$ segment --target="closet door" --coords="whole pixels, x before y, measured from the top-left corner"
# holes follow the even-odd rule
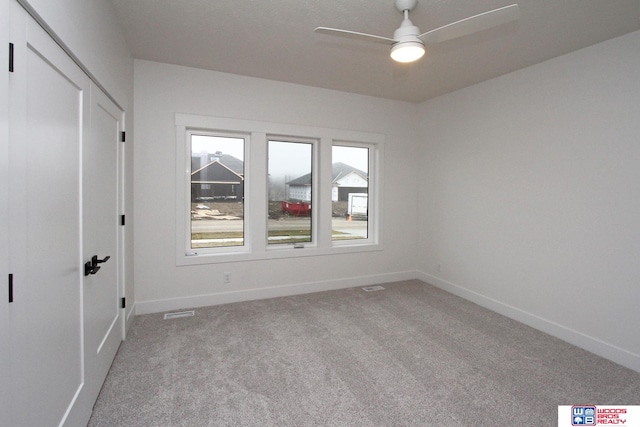
[[[90,270],[84,277],[83,294],[85,338],[86,384],[92,405],[99,392],[122,338],[124,310],[120,306],[120,288],[119,284],[121,255],[120,250],[120,230],[119,199],[121,183],[119,179],[119,156],[121,149],[121,131],[123,127],[123,113],[96,85],[91,86],[91,134],[89,139],[83,142],[83,259],[85,263],[97,260],[97,269]]]
[[[11,329],[10,338],[11,411],[8,425],[35,426],[80,425],[92,410],[77,403],[85,400],[83,345],[81,222],[81,144],[88,136],[89,79],[63,51],[14,1],[11,11],[11,38],[14,45],[14,71],[10,74],[9,211],[10,270],[14,279],[13,302],[9,304]]]

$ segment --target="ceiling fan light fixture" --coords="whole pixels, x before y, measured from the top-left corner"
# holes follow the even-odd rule
[[[411,63],[423,57],[425,53],[425,46],[474,34],[518,19],[520,15],[518,3],[485,12],[421,33],[420,29],[411,22],[408,15],[417,5],[418,0],[395,0],[396,9],[403,14],[404,18],[399,27],[394,32],[393,38],[327,27],[317,27],[314,32],[384,44],[391,47],[390,57],[395,61],[403,63]]]
[[[424,56],[425,52],[424,46],[422,43],[415,41],[410,41],[404,42],[397,43],[392,46],[390,54],[391,58],[397,62],[406,63],[414,62]]]

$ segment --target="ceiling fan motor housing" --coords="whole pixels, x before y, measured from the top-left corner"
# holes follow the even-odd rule
[[[418,37],[420,31],[418,27],[413,25],[409,19],[405,19],[402,24],[394,33],[394,39],[398,43],[412,42],[416,42],[425,45]]]

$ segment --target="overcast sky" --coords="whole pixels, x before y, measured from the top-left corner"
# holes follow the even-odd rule
[[[302,143],[287,143],[274,141],[269,148],[269,173],[273,176],[279,176],[286,175],[292,178],[310,173],[310,161],[311,145]],[[219,137],[192,135],[192,153],[196,154],[204,152],[213,153],[217,151],[230,155],[244,161],[244,147],[242,138]],[[333,163],[340,162],[347,164],[368,173],[368,167],[367,150],[353,147],[334,146],[332,151]]]

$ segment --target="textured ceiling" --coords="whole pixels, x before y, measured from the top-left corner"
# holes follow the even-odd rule
[[[387,46],[313,33],[315,26],[326,26],[391,37],[403,18],[391,0],[111,0],[135,58],[149,60],[400,100],[419,102],[640,29],[640,0],[520,0],[521,18],[517,21],[473,35],[427,47],[426,56],[414,64],[398,64],[391,60]],[[423,32],[485,11],[512,4],[514,0],[419,0],[418,6],[411,14],[411,19]]]

